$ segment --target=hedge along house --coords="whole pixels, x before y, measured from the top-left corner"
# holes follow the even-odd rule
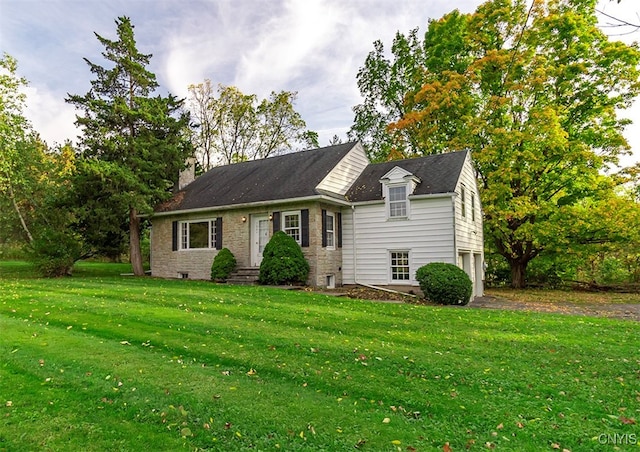
[[[436,261],[457,264],[466,271],[474,282],[474,295],[482,295],[483,260],[482,217],[470,154],[466,151],[370,165],[361,143],[348,143],[214,168],[183,187],[172,199],[158,207],[152,217],[151,252],[151,274],[159,277],[208,279],[213,258],[222,247],[230,248],[240,267],[259,267],[264,247],[274,232],[281,230],[293,237],[300,245],[311,269],[307,283],[312,286],[331,287],[347,284],[364,284],[380,286],[418,286],[414,273],[420,266]]]

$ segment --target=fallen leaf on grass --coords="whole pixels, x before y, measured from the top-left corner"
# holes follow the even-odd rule
[[[622,423],[623,424],[630,425],[634,425],[636,424],[636,420],[632,418],[628,418],[623,416],[620,416],[619,419]]]
[[[452,452],[452,448],[450,447],[449,442],[446,442],[443,447],[443,452]]]
[[[367,440],[361,439],[354,445],[355,450],[356,449],[360,449],[360,448],[365,445],[366,441]]]
[[[382,422],[385,424],[389,424],[391,421],[391,419],[387,417],[385,418],[384,418]]]
[[[125,340],[126,341],[121,341],[120,344],[123,345],[131,345],[131,343],[130,342]]]
[[[254,369],[252,368],[246,373],[248,376],[252,376],[256,374],[258,372]]]
[[[7,401],[6,403],[6,407],[12,407],[13,403],[12,401]]]

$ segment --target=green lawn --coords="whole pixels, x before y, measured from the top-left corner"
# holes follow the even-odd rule
[[[0,451],[45,450],[121,451],[160,450],[447,450],[447,442],[453,451],[472,450],[616,450],[639,450],[632,444],[640,441],[640,323],[608,319],[503,311],[379,303],[261,287],[226,286],[203,282],[118,276],[129,267],[84,263],[72,277],[52,280],[36,279],[24,264],[0,262]]]

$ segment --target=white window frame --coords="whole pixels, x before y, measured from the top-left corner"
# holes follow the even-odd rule
[[[389,250],[388,254],[389,264],[389,279],[390,283],[399,284],[411,284],[411,254],[409,250]],[[394,268],[406,268],[406,272],[403,271],[401,274],[406,276],[406,278],[394,278],[394,274],[397,275],[401,273],[394,272]],[[406,265],[398,265],[397,258],[398,260],[398,256],[393,256],[400,254],[406,255]]]
[[[326,212],[326,244],[327,249],[331,250],[335,250],[335,217],[334,213],[330,212]]]
[[[302,239],[302,224],[301,211],[288,211],[281,214],[282,223],[281,228],[283,232],[290,236],[294,238],[299,245],[301,245]],[[297,226],[291,227],[287,227],[287,217],[297,217]]]
[[[462,218],[466,218],[467,217],[466,198],[466,186],[462,183],[460,187],[461,207],[461,214]]]
[[[475,222],[476,218],[476,204],[475,199],[476,201],[476,196],[474,192],[471,192],[471,207],[470,205],[471,211],[471,221],[474,222]]]
[[[409,217],[408,189],[408,184],[395,184],[387,186],[387,214],[389,219],[408,219]],[[391,197],[392,190],[399,189],[401,188],[404,189],[404,199],[400,200],[392,200],[392,195]],[[392,207],[400,205],[404,207],[404,214],[394,214],[394,210]]]
[[[180,250],[198,250],[215,248],[216,224],[216,219],[195,219],[193,220],[180,221],[179,224]],[[206,247],[191,247],[191,231],[189,225],[197,223],[207,223],[208,227],[208,242]]]

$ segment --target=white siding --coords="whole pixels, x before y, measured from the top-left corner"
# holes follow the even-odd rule
[[[482,220],[482,215],[481,208],[477,186],[473,168],[469,157],[467,157],[458,182],[456,188],[458,195],[456,198],[456,243],[459,250],[479,251],[483,249]],[[466,195],[466,215],[462,217],[462,200],[460,196],[464,184]],[[475,196],[475,220],[472,219],[472,196]]]
[[[483,232],[482,211],[475,174],[470,157],[468,155],[455,190],[457,194],[455,203],[456,219],[456,252],[459,257],[458,262],[463,262],[462,268],[468,273],[474,284],[473,296],[479,296],[483,294],[482,282],[484,271],[481,266],[484,261],[483,242]],[[463,186],[465,187],[466,203],[466,215],[462,216],[462,202],[461,195]],[[475,196],[475,202],[472,202],[471,198]],[[471,212],[473,207],[476,212]]]
[[[410,200],[410,220],[387,220],[385,202],[357,206],[353,209],[343,209],[343,280],[345,284],[363,283],[377,285],[398,284],[390,279],[389,251],[409,251],[411,279],[409,283],[416,286],[415,271],[421,266],[435,261],[455,263],[454,236],[451,196],[423,199]],[[356,219],[356,226],[354,231],[353,222],[354,214]],[[354,253],[354,239],[356,244]]]
[[[348,190],[369,163],[368,159],[361,144],[357,143],[327,175],[316,188],[322,190],[334,193],[341,195],[345,195]]]

